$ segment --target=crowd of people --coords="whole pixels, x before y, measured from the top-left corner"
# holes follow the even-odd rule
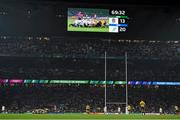
[[[100,85],[94,86],[96,85],[64,85],[44,85],[20,86],[16,86],[6,87],[8,86],[1,87],[0,96],[0,105],[6,106],[3,112],[10,113],[24,113],[31,112],[36,109],[47,109],[48,113],[86,113],[86,106],[89,105],[90,107],[90,112],[95,113],[104,112],[104,86]],[[148,87],[150,88],[144,87],[129,87],[129,104],[132,108],[132,113],[140,113],[140,108],[139,103],[142,99],[146,103],[145,110],[146,113],[159,113],[160,106],[163,110],[163,113],[167,114],[174,113],[174,106],[180,105],[180,98],[179,94],[180,90],[179,88],[169,87],[167,90],[167,87]],[[110,85],[111,86],[107,86],[107,103],[111,103],[115,102],[119,104],[107,104],[107,112],[118,113],[118,107],[121,107],[121,112],[124,113],[125,111],[125,104],[120,104],[121,103],[125,103],[125,86],[118,85],[114,86]]]
[[[149,41],[121,40],[104,40],[90,39],[86,40],[83,38],[66,38],[46,37],[28,37],[24,38],[12,37],[0,37],[0,58],[1,56],[0,62],[2,63],[0,66],[0,74],[2,78],[37,79],[100,79],[98,80],[104,79],[105,59],[105,50],[107,53],[107,79],[118,80],[125,80],[125,62],[124,53],[127,52],[128,54],[128,80],[139,80],[174,81],[178,81],[180,75],[178,71],[180,66],[179,61],[179,49],[180,44],[166,41],[156,42]]]
[[[0,56],[15,56],[44,57],[51,57],[82,58],[97,58],[104,57],[105,51],[107,52],[107,57],[112,57],[119,58],[124,57],[125,52],[129,53],[128,54],[129,60],[130,58],[139,59],[172,59],[179,58],[179,51],[180,45],[179,43],[157,42],[143,41],[145,42],[135,42],[132,40],[125,41],[113,40],[89,39],[87,40],[84,38],[77,39],[73,38],[67,38],[45,37],[35,37],[31,38],[26,37],[28,38],[20,38],[22,39],[14,38],[10,38],[6,39],[2,38],[0,40],[0,48],[1,52]]]
[[[94,39],[90,40],[66,38],[68,39],[60,38],[38,37],[38,39],[34,38],[20,39],[15,38],[11,39],[4,37],[0,39],[0,63],[0,77],[3,79],[23,79],[68,80],[104,80],[105,72],[105,65],[106,63],[106,75],[108,80],[120,80],[124,81],[126,77],[125,70],[125,61],[124,53],[127,52],[128,56],[127,66],[128,70],[128,80],[153,81],[179,81],[180,75],[179,70],[180,66],[179,61],[179,51],[180,44],[176,43],[143,41],[136,42],[134,41],[104,40],[96,40]],[[92,112],[103,112],[104,102],[104,87],[99,85],[64,85],[58,84],[57,86],[48,84],[49,85],[42,86],[37,84],[32,86],[20,85],[22,86],[0,86],[0,105],[3,105],[7,113],[31,112],[36,109],[45,109],[49,112],[56,112],[60,113],[69,112],[84,112],[86,104],[90,106]],[[138,103],[142,98],[146,103],[146,112],[157,112],[161,106],[165,113],[173,113],[173,106],[180,105],[179,100],[179,88],[172,88],[162,87],[152,88],[136,87],[130,86],[129,91],[129,103],[132,107],[135,113],[140,111]],[[107,97],[108,102],[125,102],[125,90],[123,86],[111,85],[108,90]],[[117,111],[119,106],[124,110],[122,105],[117,104],[115,105],[107,105],[107,109],[111,112]],[[107,61],[105,62],[105,50],[107,53]]]
[[[40,58],[32,57],[34,58],[8,57],[1,57],[0,74],[1,78],[8,79],[45,79],[64,80],[62,79],[69,80],[77,80],[85,79],[90,80],[104,80],[105,70],[105,63],[104,59],[77,59],[71,58],[73,59],[67,58],[62,59],[60,58]],[[178,71],[179,71],[180,65],[178,61],[179,60],[172,60],[174,61],[168,60],[137,60],[139,61],[133,60],[128,60],[128,80],[153,81],[179,81],[180,75]],[[106,71],[106,75],[108,80],[125,80],[125,64],[124,60],[118,60],[108,59],[106,65],[107,66]]]

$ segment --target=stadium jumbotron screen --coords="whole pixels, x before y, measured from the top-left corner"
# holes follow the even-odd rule
[[[128,18],[128,16],[126,16],[126,14],[125,10],[117,10],[101,9],[83,8],[68,8],[68,23],[67,30],[70,31],[89,32],[109,32],[113,33],[126,32],[128,25],[126,22]]]

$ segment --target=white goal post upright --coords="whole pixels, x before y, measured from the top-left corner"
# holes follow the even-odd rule
[[[128,80],[127,75],[128,77],[127,72],[128,72],[127,61],[127,52],[125,52],[125,69],[126,83],[126,104],[125,111],[127,115],[128,113]]]
[[[104,103],[104,113],[108,112],[107,111],[107,99],[106,101],[107,97],[107,87],[106,89],[107,85],[107,83],[106,80],[107,82],[106,77],[106,73],[107,75],[106,71],[107,67],[106,69],[107,65],[106,67],[107,62],[106,64],[107,60],[106,62],[107,57],[106,59],[107,55],[106,57],[107,53],[105,50],[105,93],[104,97],[105,95],[104,101],[105,105]]]

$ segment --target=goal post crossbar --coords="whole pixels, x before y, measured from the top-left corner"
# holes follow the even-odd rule
[[[109,102],[105,103],[110,105],[113,104],[120,105],[124,105],[122,104],[126,105],[126,103],[124,102]]]

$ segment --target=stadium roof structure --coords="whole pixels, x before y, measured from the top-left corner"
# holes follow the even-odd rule
[[[79,37],[80,36],[85,37],[83,36],[106,38],[136,39],[147,40],[147,39],[152,40],[179,40],[180,34],[179,36],[180,24],[180,8],[179,10],[180,3],[174,0],[116,0],[0,0],[0,7],[4,7],[13,12],[14,16],[10,14],[13,19],[8,19],[8,17],[4,17],[3,26],[1,27],[3,35],[7,32],[13,35],[25,35],[29,34],[34,35],[44,34],[52,36],[75,36]],[[130,16],[128,22],[128,32],[124,34],[118,34],[120,35],[115,34],[99,33],[100,34],[94,33],[88,33],[84,34],[84,33],[67,32],[66,27],[67,29],[66,23],[67,7],[87,7],[92,8],[90,7],[104,8],[104,4],[106,8],[118,8],[122,5],[126,5],[130,6],[130,12],[128,12],[128,16]],[[31,21],[26,20],[20,18],[26,9],[32,9],[32,14]],[[59,14],[63,16],[57,20],[58,17],[52,17],[51,11],[54,11],[53,15],[55,14]],[[15,26],[13,29],[10,29],[9,24],[10,23]],[[144,6],[154,6],[152,7],[148,7],[142,8],[141,5]],[[39,16],[48,16],[45,20],[44,18]],[[15,19],[17,19],[17,23],[13,24]],[[18,12],[20,16],[14,15]],[[47,29],[44,29],[44,24],[45,24]],[[51,22],[55,20],[57,22]],[[62,25],[62,28],[58,27]],[[137,6],[140,5],[140,7]],[[28,22],[28,24],[25,23]],[[42,18],[42,23],[41,21]]]
[[[177,5],[178,2],[175,0],[170,0],[172,1],[168,0],[75,0],[77,1],[72,0],[68,0],[68,1],[75,2],[79,1],[80,2],[92,3],[96,3],[103,4],[101,3],[110,4],[140,4],[144,5],[142,4],[151,5]],[[56,0],[54,1],[58,1],[60,0]],[[66,0],[61,0],[64,1]]]
[[[96,4],[117,4],[115,5],[120,4],[132,4],[147,5],[180,5],[180,3],[176,0],[0,0],[3,1],[8,1],[13,2],[11,1],[20,2],[18,1],[27,2],[25,1],[30,2],[34,2],[32,1],[37,2],[63,2],[76,3],[80,2],[79,3]]]

